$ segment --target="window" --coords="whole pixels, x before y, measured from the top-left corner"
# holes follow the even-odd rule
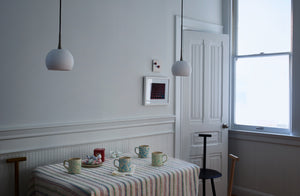
[[[291,0],[234,0],[234,27],[233,74],[233,88],[232,129],[239,129],[254,130],[284,133],[289,132],[290,126],[290,78],[292,29],[291,26]]]

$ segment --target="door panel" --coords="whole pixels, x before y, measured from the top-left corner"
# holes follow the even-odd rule
[[[212,34],[194,31],[184,31],[184,47],[183,45],[184,58],[192,67],[192,72],[191,77],[181,78],[181,102],[180,106],[181,114],[180,116],[181,120],[181,157],[186,160],[202,166],[203,138],[199,138],[197,133],[205,133],[212,134],[212,138],[207,138],[207,168],[215,169],[221,172],[223,176],[215,181],[216,185],[217,195],[226,195],[227,191],[227,176],[228,130],[222,128],[222,124],[228,122],[229,97],[229,67],[228,44],[228,35]],[[207,185],[207,195],[211,194],[210,182],[208,180]],[[201,185],[199,190],[201,191]]]

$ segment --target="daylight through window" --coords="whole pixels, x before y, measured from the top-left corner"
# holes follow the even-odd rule
[[[291,47],[291,0],[235,0],[235,10],[234,55],[234,70],[233,79],[234,83],[233,108],[233,128],[273,131],[276,130],[288,130],[290,127],[290,81]]]

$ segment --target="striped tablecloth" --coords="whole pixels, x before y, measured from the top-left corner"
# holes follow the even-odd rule
[[[112,173],[115,169],[113,165],[113,159],[107,159],[103,164],[103,166],[96,168],[82,168],[81,174],[68,174],[62,163],[44,166],[36,168],[33,172],[32,180],[28,195],[70,195],[79,196],[83,195],[112,196],[174,196],[195,196],[198,192],[198,179],[200,168],[194,164],[173,158],[169,158],[168,162],[164,166],[158,167],[151,166],[151,158],[143,159],[138,158],[132,155],[132,163],[136,165],[134,176],[113,176]]]

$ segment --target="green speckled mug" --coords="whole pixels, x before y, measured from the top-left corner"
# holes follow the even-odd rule
[[[67,169],[69,174],[80,174],[81,172],[81,158],[72,158],[68,160],[66,160],[63,162],[63,166]],[[68,163],[68,166],[66,166],[66,163]]]
[[[152,152],[152,166],[162,166],[168,159],[168,158],[167,154],[165,154],[162,152]],[[165,156],[165,161],[164,159]]]

